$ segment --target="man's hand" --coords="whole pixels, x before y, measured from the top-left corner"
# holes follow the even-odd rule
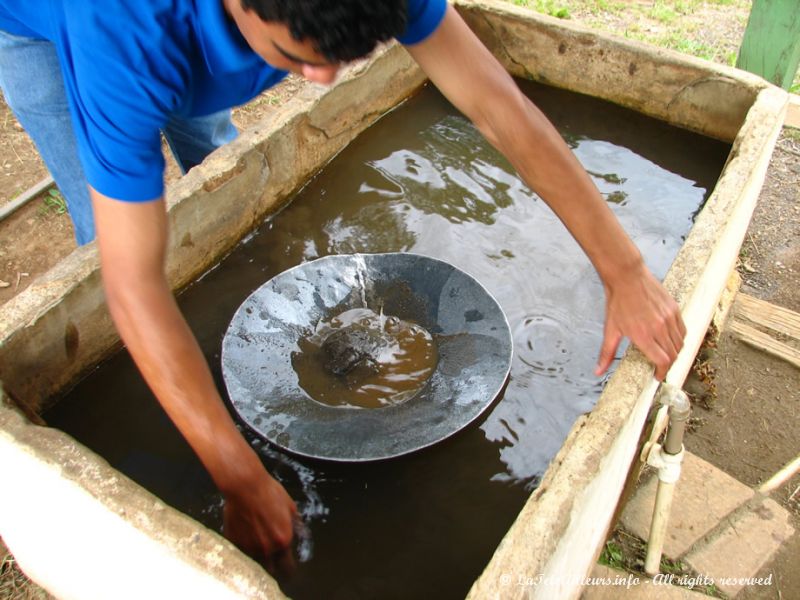
[[[601,374],[609,367],[622,336],[627,336],[656,366],[656,377],[662,379],[680,350],[685,330],[675,303],[644,265],[638,250],[624,231],[591,179],[545,116],[520,91],[509,75],[469,29],[453,7],[449,6],[442,24],[427,40],[406,48],[443,94],[476,125],[486,139],[506,156],[529,186],[541,196],[558,216],[581,246],[597,270],[606,288],[607,308],[604,340],[596,373]]]
[[[602,375],[609,367],[613,360],[622,337],[626,336],[656,366],[655,379],[663,380],[682,347],[686,330],[677,304],[643,264],[637,273],[624,278],[615,286],[606,284],[606,313],[604,337],[595,374]]]
[[[121,337],[143,376],[166,412],[196,453],[227,500],[224,514],[227,533],[233,541],[268,565],[275,566],[275,553],[290,547],[295,506],[281,485],[266,472],[258,456],[242,437],[219,396],[202,351],[177,306],[165,276],[164,267],[167,232],[164,203],[161,199],[138,203],[122,202],[102,195],[91,189],[104,287],[110,312]]]
[[[294,567],[291,546],[294,524],[298,516],[296,506],[281,484],[262,470],[263,477],[251,478],[247,485],[238,490],[226,493],[223,516],[225,536],[245,552],[266,566],[271,573],[288,574]]]

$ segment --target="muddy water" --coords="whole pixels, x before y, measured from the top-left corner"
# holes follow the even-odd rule
[[[300,387],[313,399],[326,405],[344,408],[379,408],[398,405],[410,399],[426,384],[437,364],[436,344],[430,333],[417,324],[365,308],[354,308],[318,322],[314,335],[298,340],[299,351],[293,353],[292,362]]]
[[[428,88],[364,134],[312,181],[288,208],[268,222],[220,265],[180,297],[181,306],[213,367],[220,390],[219,355],[222,336],[237,306],[264,281],[299,262],[332,253],[409,250],[448,260],[476,277],[494,294],[507,314],[516,342],[510,381],[504,396],[481,423],[432,448],[401,459],[368,465],[334,465],[300,460],[275,452],[251,436],[266,464],[296,499],[309,527],[298,548],[301,560],[297,574],[282,585],[295,598],[462,598],[492,554],[578,415],[592,409],[605,381],[592,374],[602,335],[603,297],[601,284],[584,255],[543,202],[520,182],[509,166],[443,98]],[[598,101],[524,83],[524,89],[557,125],[659,277],[663,277],[724,162],[729,148]],[[220,499],[204,471],[146,389],[125,353],[119,354],[85,381],[45,417],[107,458],[110,463],[175,506],[215,528],[221,523]]]

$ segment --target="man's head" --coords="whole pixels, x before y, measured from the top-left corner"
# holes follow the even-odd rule
[[[406,0],[230,0],[224,3],[249,45],[272,65],[299,73],[311,80],[327,84],[334,79],[340,64],[365,56],[379,43],[402,34],[407,18]]]

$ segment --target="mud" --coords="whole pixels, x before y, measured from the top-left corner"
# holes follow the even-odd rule
[[[424,386],[436,367],[437,355],[433,337],[421,326],[398,318],[377,313],[367,308],[356,308],[319,322],[315,335],[299,340],[300,351],[293,354],[292,361],[298,376],[299,384],[313,399],[328,405],[352,408],[378,408],[397,405],[410,399]]]

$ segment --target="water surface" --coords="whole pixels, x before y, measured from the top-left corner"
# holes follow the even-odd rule
[[[449,261],[479,279],[500,302],[512,327],[515,349],[510,381],[504,396],[482,422],[437,446],[411,456],[375,464],[336,465],[296,459],[276,452],[248,433],[271,472],[285,484],[305,515],[310,535],[300,544],[301,563],[295,577],[282,586],[294,598],[461,598],[466,594],[562,443],[576,417],[591,410],[605,382],[592,374],[602,337],[603,295],[601,284],[585,256],[546,205],[519,180],[508,163],[435,90],[427,88],[354,141],[279,214],[267,222],[223,262],[180,296],[180,304],[211,364],[219,389],[224,390],[218,362],[222,337],[236,309],[251,292],[273,276],[301,262],[332,253],[412,251]],[[723,166],[729,147],[596,100],[522,82],[523,88],[556,124],[658,276],[663,277]],[[169,503],[216,529],[221,525],[220,498],[198,461],[158,406],[124,352],[109,360],[45,416],[48,422],[68,432]]]

